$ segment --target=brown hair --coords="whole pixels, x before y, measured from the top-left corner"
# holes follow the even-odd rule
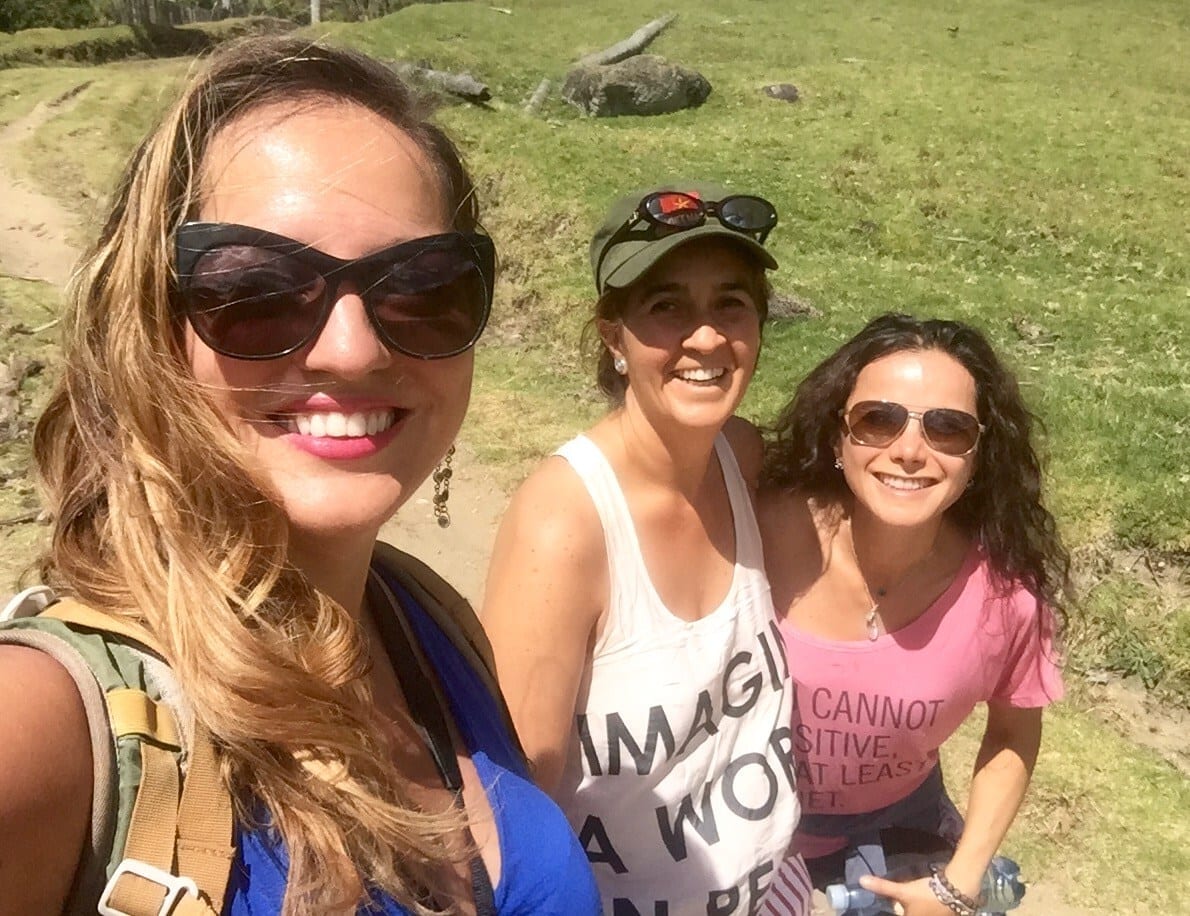
[[[843,432],[840,416],[863,368],[881,357],[904,351],[938,350],[954,358],[971,374],[976,386],[978,417],[986,428],[979,441],[971,484],[948,511],[949,516],[986,548],[991,568],[1002,584],[1023,584],[1061,617],[1064,598],[1070,593],[1070,560],[1058,534],[1056,522],[1042,501],[1042,468],[1032,441],[1036,419],[1024,402],[1016,380],[981,332],[963,323],[939,319],[921,320],[902,314],[885,314],[874,319],[808,374],[771,429],[764,476],[766,486],[798,489],[826,504],[838,503],[849,490],[835,463],[835,446]]]
[[[198,208],[203,155],[218,132],[245,113],[270,104],[333,102],[362,106],[400,128],[427,153],[459,230],[475,229],[479,212],[470,179],[451,140],[427,120],[428,108],[387,66],[358,53],[291,38],[254,38],[222,51],[195,78],[130,158],[96,245],[82,261],[64,317],[64,372],[34,432],[34,455],[53,522],[52,544],[39,563],[43,580],[108,613],[136,618],[163,643],[189,702],[218,745],[225,778],[245,822],[266,821],[278,830],[291,860],[283,913],[352,910],[374,890],[386,891],[416,913],[426,913],[424,893],[441,885],[441,865],[465,854],[456,838],[462,820],[453,810],[426,813],[414,804],[372,706],[365,678],[369,658],[353,616],[308,583],[287,560],[288,521],[225,421],[194,383],[169,305],[175,279],[172,248],[174,230]]]

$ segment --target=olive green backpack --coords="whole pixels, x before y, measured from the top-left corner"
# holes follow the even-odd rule
[[[235,852],[232,802],[221,780],[210,736],[193,719],[184,696],[153,637],[134,623],[99,612],[39,585],[19,593],[0,613],[0,644],[16,644],[45,651],[72,675],[85,706],[91,738],[94,778],[91,827],[66,911],[71,914],[97,913],[101,916],[219,916]],[[434,620],[497,699],[510,735],[516,734],[496,682],[490,646],[469,603],[421,561],[386,544],[377,543],[373,565],[392,575]]]

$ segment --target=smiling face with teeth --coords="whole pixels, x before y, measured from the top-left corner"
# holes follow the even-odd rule
[[[901,528],[940,524],[943,514],[962,496],[976,465],[976,452],[957,457],[933,450],[923,437],[919,421],[914,417],[896,440],[882,448],[861,445],[842,434],[836,447],[846,482],[855,497],[855,511],[887,525]],[[845,406],[868,400],[898,402],[915,411],[944,407],[977,414],[977,393],[975,379],[959,361],[941,350],[902,350],[872,361],[861,370]]]
[[[716,239],[696,240],[673,250],[627,291],[622,317],[617,321],[600,321],[600,333],[611,352],[625,361],[627,384],[625,408],[643,413],[655,428],[674,424],[681,426],[720,429],[739,405],[755,370],[760,344],[760,304],[764,288],[764,269],[736,245]]]
[[[471,352],[440,360],[417,360],[389,350],[374,334],[357,291],[345,285],[320,336],[298,352],[275,360],[245,361],[216,354],[187,327],[186,346],[196,381],[207,390],[252,455],[264,479],[279,496],[300,545],[322,552],[371,544],[379,528],[427,477],[458,432],[469,400],[473,360]],[[406,240],[446,232],[452,228],[435,167],[408,135],[377,115],[346,102],[267,106],[231,123],[215,136],[204,160],[204,196],[198,218],[254,227],[306,242],[339,258],[356,258]]]

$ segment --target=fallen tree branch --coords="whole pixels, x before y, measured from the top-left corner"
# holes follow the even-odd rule
[[[406,62],[397,62],[391,65],[397,73],[404,78],[423,83],[452,95],[460,97],[473,103],[485,103],[491,99],[491,94],[488,86],[466,73],[460,74],[438,70]]]
[[[578,61],[578,66],[595,66],[615,63],[640,53],[666,28],[677,18],[677,13],[672,13],[652,21],[643,26],[627,38],[599,52],[584,57]]]
[[[37,509],[11,517],[0,519],[0,527],[4,527],[35,522],[39,521],[42,515],[43,510]]]
[[[536,113],[544,102],[548,95],[551,84],[549,78],[543,78],[523,107],[524,112],[532,114]]]
[[[31,329],[27,329],[20,327],[14,329],[14,333],[20,333],[30,335],[35,335],[51,329],[60,324],[61,318],[55,318],[55,319]]]

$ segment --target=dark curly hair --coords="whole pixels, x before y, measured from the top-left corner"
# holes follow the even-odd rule
[[[882,357],[902,351],[939,350],[959,361],[975,380],[978,416],[986,428],[977,448],[972,484],[947,511],[950,518],[985,547],[992,571],[1003,587],[1018,582],[1042,600],[1062,621],[1064,600],[1070,593],[1070,557],[1059,537],[1054,518],[1042,503],[1041,466],[1032,442],[1032,430],[1039,422],[1025,405],[1016,380],[979,330],[960,322],[936,319],[920,320],[907,315],[890,313],[877,317],[808,374],[767,434],[768,442],[763,480],[766,487],[797,490],[825,503],[840,503],[850,491],[835,464],[835,445],[843,433],[841,413],[863,367]]]

